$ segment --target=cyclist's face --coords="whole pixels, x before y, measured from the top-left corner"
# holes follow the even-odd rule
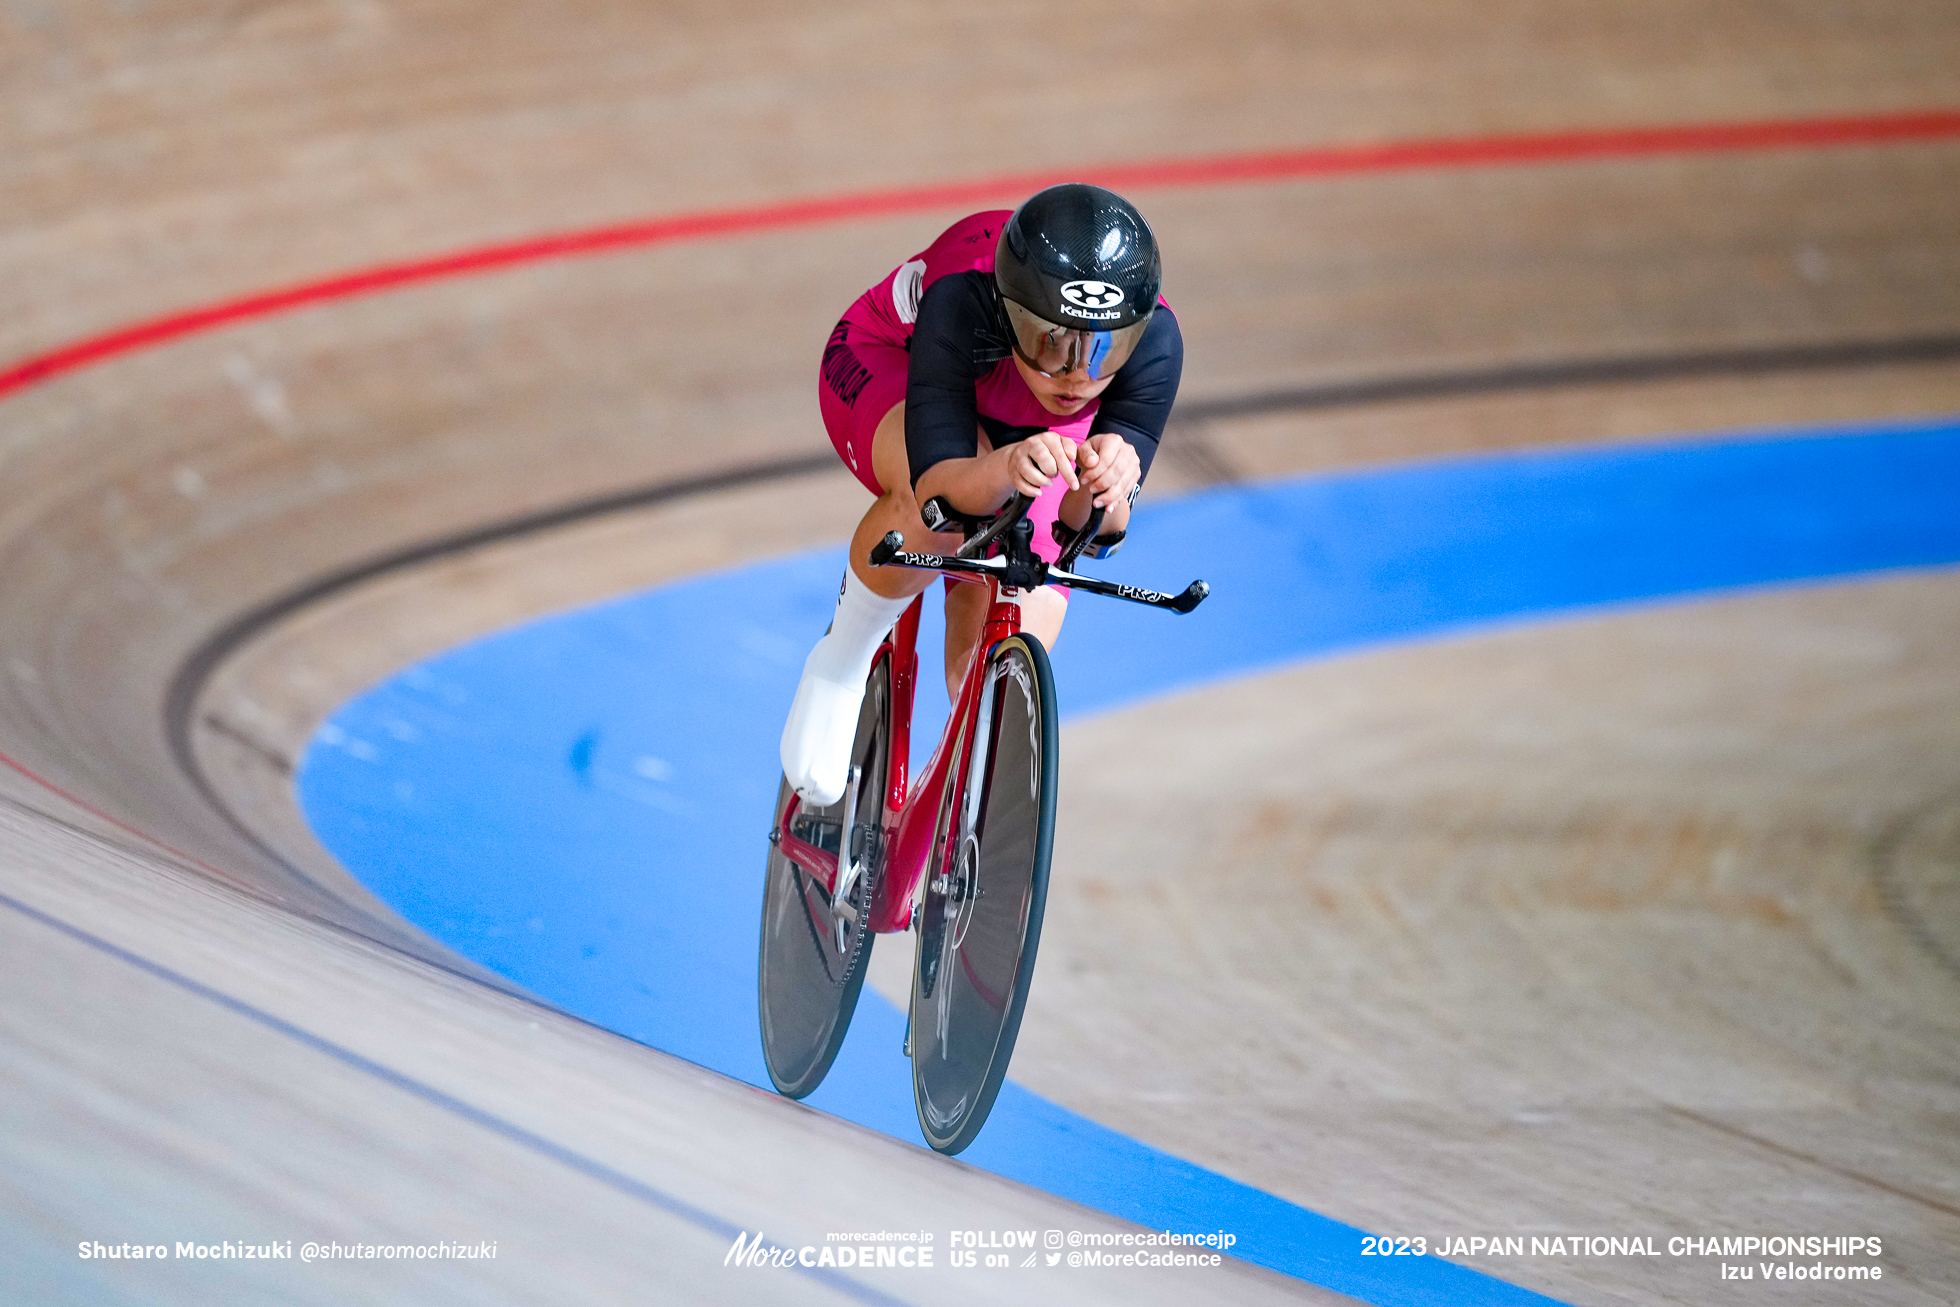
[[[1113,379],[1114,373],[1093,379],[1083,370],[1050,377],[1037,371],[1015,354],[1012,360],[1018,372],[1042,406],[1049,412],[1063,416],[1071,416],[1078,413],[1105,390]]]

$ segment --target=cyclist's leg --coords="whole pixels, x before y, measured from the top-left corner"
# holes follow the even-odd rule
[[[968,664],[983,633],[989,597],[988,587],[968,584],[953,584],[945,600],[946,626],[945,672],[949,699],[956,701]],[[1050,585],[1025,595],[1022,604],[1022,629],[1039,640],[1045,649],[1053,649],[1068,607],[1067,590]]]
[[[962,543],[959,533],[931,533],[924,524],[913,493],[904,428],[904,406],[902,401],[891,408],[877,424],[873,434],[871,456],[874,475],[883,488],[854,533],[849,556],[854,573],[875,593],[892,598],[908,598],[924,591],[935,578],[933,573],[900,567],[873,568],[867,563],[869,552],[888,532],[899,531],[913,551],[952,552]]]
[[[871,661],[885,634],[912,598],[929,584],[932,574],[900,568],[872,568],[866,560],[870,548],[889,530],[899,530],[917,548],[957,547],[958,537],[927,533],[913,498],[904,443],[903,399],[904,351],[867,346],[855,353],[873,371],[872,382],[852,398],[884,403],[883,414],[855,413],[826,392],[825,417],[834,442],[867,487],[883,487],[855,533],[831,628],[808,656],[779,748],[785,777],[812,805],[823,807],[839,801],[847,783],[851,742]]]
[[[968,664],[983,632],[988,600],[987,588],[975,585],[951,584],[946,602],[947,633],[945,667],[949,699],[956,700]],[[1068,590],[1051,584],[1022,597],[1022,629],[1039,640],[1045,649],[1053,649],[1066,614]],[[1058,559],[1061,552],[1050,531],[1067,486],[1058,479],[1038,497],[1029,512],[1029,520],[1035,524],[1034,541],[1035,553],[1052,563]],[[983,432],[980,441],[983,451],[992,449]]]

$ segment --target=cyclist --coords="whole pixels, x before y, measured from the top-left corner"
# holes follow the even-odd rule
[[[1154,234],[1131,204],[1103,188],[1073,182],[1041,191],[1013,211],[987,211],[964,218],[859,298],[838,322],[824,351],[818,395],[826,427],[840,455],[876,499],[856,530],[833,621],[806,661],[780,746],[784,774],[807,803],[824,807],[841,799],[866,678],[878,646],[911,599],[931,583],[926,571],[868,566],[867,553],[888,531],[900,531],[911,549],[951,553],[961,537],[930,532],[918,505],[940,495],[965,514],[990,515],[1016,491],[1039,497],[1030,513],[1037,551],[1051,562],[1059,555],[1051,524],[1080,528],[1095,505],[1106,510],[1098,545],[1120,541],[1174,401],[1182,368],[1182,340],[1175,318],[1160,298],[1160,262]],[[985,623],[986,590],[947,583],[945,672],[953,696]],[[1066,610],[1066,592],[1046,585],[1022,597],[1022,628],[1052,648]]]

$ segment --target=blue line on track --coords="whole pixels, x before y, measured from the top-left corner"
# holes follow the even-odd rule
[[[829,548],[691,580],[495,634],[409,669],[344,706],[314,739],[299,774],[302,802],[321,839],[382,899],[441,941],[581,1017],[762,1086],[754,1007],[754,961],[764,834],[776,784],[775,740],[805,651],[827,622],[843,555]],[[1960,562],[1960,421],[1949,420],[1478,458],[1224,488],[1140,512],[1129,547],[1103,574],[1167,588],[1204,575],[1215,597],[1188,619],[1080,598],[1055,658],[1065,716],[1109,708],[1175,689],[1338,651],[1542,615],[1698,593]],[[1359,1231],[1131,1140],[1010,1084],[967,1161],[1156,1229],[1236,1232],[1235,1256],[1382,1304],[1546,1302],[1520,1288],[1434,1258],[1359,1258]],[[917,1139],[898,1011],[867,991],[842,1056],[812,1104],[904,1138]]]

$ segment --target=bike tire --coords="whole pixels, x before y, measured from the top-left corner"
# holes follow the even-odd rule
[[[829,807],[800,810],[795,819],[805,838],[826,848],[833,837],[845,856],[860,851],[866,866],[845,900],[856,913],[855,921],[838,917],[822,884],[789,859],[771,840],[765,880],[758,964],[759,1017],[765,1064],[778,1092],[797,1100],[814,1091],[828,1072],[845,1037],[860,994],[874,935],[866,928],[875,887],[883,868],[883,811],[890,764],[890,659],[881,655],[869,675],[852,752],[852,765],[859,768],[858,811],[851,831],[842,830],[848,795]],[[778,831],[792,791],[786,779],[780,784],[771,831]]]
[[[1039,640],[1024,633],[1002,640],[989,655],[963,801],[942,817],[942,838],[920,910],[912,1003],[911,1047],[917,1112],[923,1135],[934,1150],[952,1156],[968,1146],[984,1126],[1007,1072],[1029,991],[1045,908],[1058,787],[1057,713],[1052,670]]]

